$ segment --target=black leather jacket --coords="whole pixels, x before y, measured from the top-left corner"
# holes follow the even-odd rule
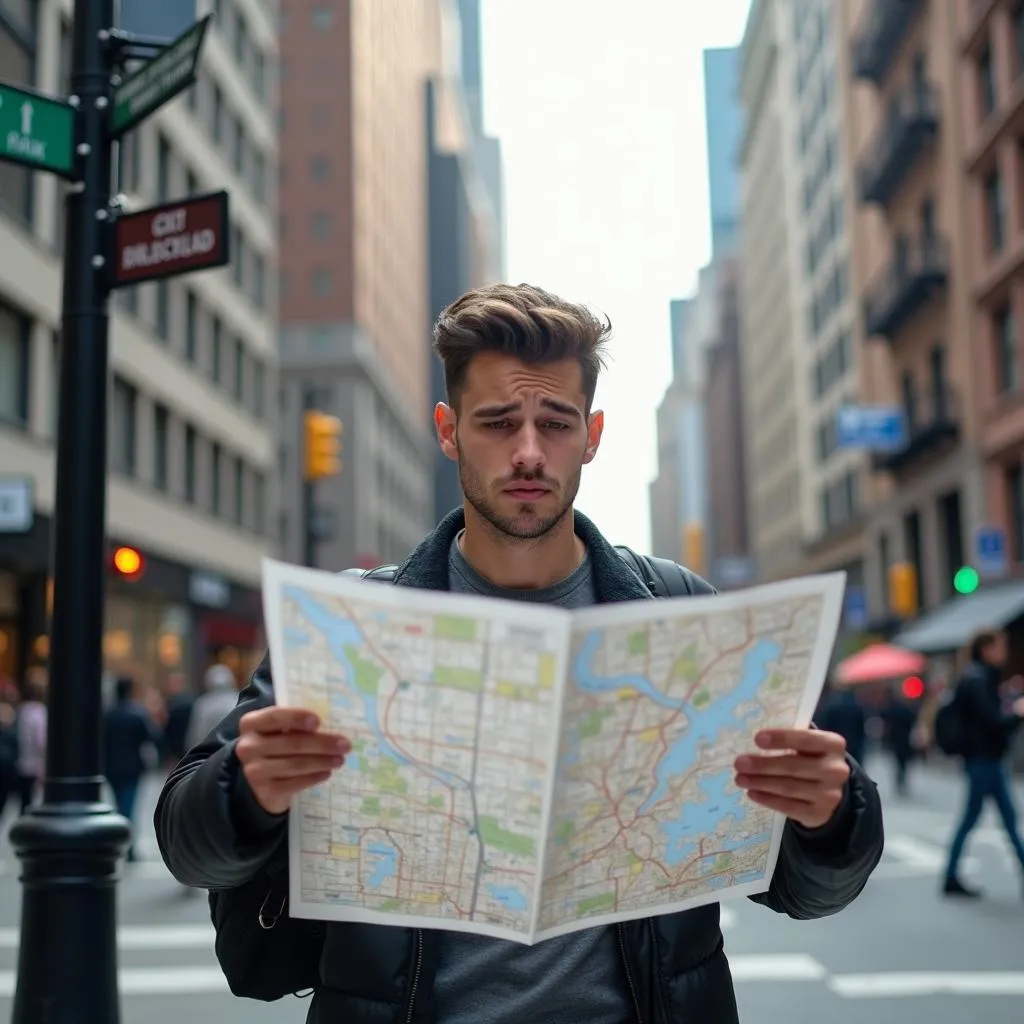
[[[233,753],[241,715],[274,702],[272,683],[266,658],[241,696],[237,708],[204,743],[190,751],[167,779],[155,813],[156,832],[164,861],[180,883],[203,888],[230,888],[250,881],[263,866],[286,850],[284,818],[269,816],[256,804]],[[737,1024],[734,990],[719,925],[719,906],[715,904],[690,911],[617,925],[621,964],[620,982],[629,994],[638,1024],[666,1024],[683,1020],[711,1024]],[[334,922],[328,926],[320,968],[321,985],[312,997],[307,1024],[382,1024],[430,1024],[433,1020],[433,981],[439,944],[433,931]],[[812,832],[787,822],[777,867],[768,892],[750,899],[797,919],[815,919],[841,911],[860,893],[881,856],[883,847],[882,813],[875,786],[859,766],[851,761],[852,771],[840,809],[828,825]],[[576,531],[590,551],[598,596],[601,603],[651,597],[647,589],[588,519],[576,512]],[[448,547],[464,522],[461,510],[450,514],[397,571],[395,584],[427,589],[447,589]],[[696,592],[712,592],[708,583],[690,574]]]

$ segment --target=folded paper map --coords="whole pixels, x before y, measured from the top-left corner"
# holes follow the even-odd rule
[[[778,855],[783,818],[749,801],[735,785],[733,763],[761,728],[806,726],[819,697],[839,622],[845,573],[814,576],[717,596],[645,600],[576,610],[398,587],[269,561],[264,562],[264,604],[277,702],[310,709],[352,741],[352,752],[327,783],[299,795],[289,816],[290,912],[296,917],[447,929],[532,943],[574,930],[690,908],[767,890]]]

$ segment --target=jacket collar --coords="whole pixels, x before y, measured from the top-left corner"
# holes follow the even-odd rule
[[[592,522],[578,511],[574,511],[574,529],[589,551],[592,562],[598,603],[607,603],[652,598],[649,590]],[[435,590],[448,590],[448,563],[451,544],[465,524],[464,510],[460,507],[449,513],[398,568],[394,578],[394,584],[416,588]]]

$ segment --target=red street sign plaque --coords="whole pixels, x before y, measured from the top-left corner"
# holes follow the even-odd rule
[[[194,271],[226,265],[229,261],[228,192],[221,191],[165,204],[119,217],[115,222],[114,262],[112,269],[112,287],[120,287]]]

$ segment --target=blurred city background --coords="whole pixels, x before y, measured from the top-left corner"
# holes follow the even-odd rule
[[[227,669],[232,692],[263,654],[259,560],[267,555],[335,570],[400,560],[461,497],[456,468],[438,453],[429,411],[444,389],[429,349],[432,319],[463,290],[499,280],[530,281],[608,313],[615,327],[611,364],[597,394],[609,418],[600,456],[584,475],[579,504],[613,540],[684,562],[724,589],[841,568],[849,579],[837,660],[889,640],[922,656],[912,673],[857,687],[888,812],[888,853],[863,899],[841,918],[796,927],[744,902],[723,912],[745,1020],[917,1021],[1020,1020],[1024,905],[1004,839],[985,819],[966,867],[992,894],[983,904],[944,904],[937,890],[961,791],[959,777],[929,743],[929,709],[960,668],[964,644],[979,627],[1008,627],[1013,671],[1024,670],[1024,7],[1022,0],[636,0],[121,0],[121,27],[170,38],[212,13],[196,85],[123,138],[116,172],[126,210],[226,189],[231,202],[229,267],[118,289],[112,310],[104,687],[109,701],[123,676],[159,731],[182,731],[192,699]],[[56,177],[0,162],[0,681],[11,708],[36,680],[45,694],[65,186]],[[204,898],[183,895],[158,862],[149,825],[156,789],[174,751],[169,741],[142,781],[136,850],[121,894],[123,987],[128,1022],[302,1020],[305,1003],[254,1009],[230,999],[216,964]],[[0,79],[62,98],[68,94],[70,0],[0,0]],[[17,869],[6,843],[0,853],[0,1011],[8,1012],[17,944]]]

